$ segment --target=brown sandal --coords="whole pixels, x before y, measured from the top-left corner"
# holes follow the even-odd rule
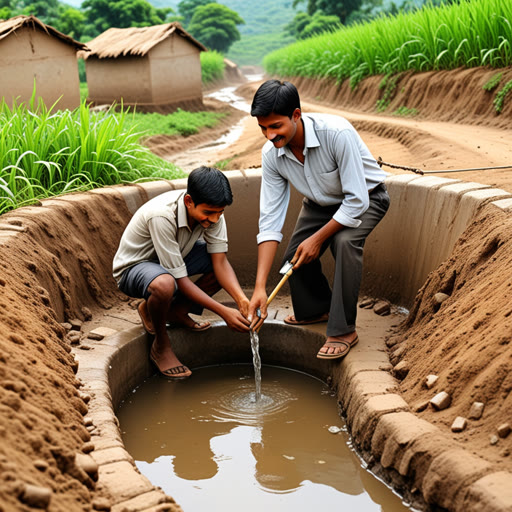
[[[353,346],[358,343],[358,335],[356,338],[350,342],[345,340],[340,340],[326,341],[322,348],[327,346],[329,348],[343,348],[340,352],[332,354],[325,353],[320,351],[317,354],[317,358],[322,359],[337,359],[345,357]]]
[[[283,320],[285,324],[292,325],[308,325],[327,322],[329,317],[329,313],[325,313],[318,317],[311,318],[303,320],[296,320],[295,315],[289,315]]]

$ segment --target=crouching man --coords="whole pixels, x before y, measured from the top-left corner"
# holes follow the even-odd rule
[[[209,322],[198,323],[190,317],[189,313],[201,315],[204,307],[219,315],[232,330],[248,333],[250,323],[247,319],[249,303],[227,258],[228,245],[226,224],[223,215],[225,207],[232,204],[232,192],[228,179],[220,170],[202,166],[189,174],[186,191],[181,190],[166,192],[152,199],[139,208],[125,229],[113,262],[113,274],[121,291],[131,297],[144,299],[137,308],[145,330],[155,336],[150,352],[150,359],[164,376],[171,379],[182,379],[190,376],[192,371],[180,362],[173,350],[167,330],[167,322],[196,331],[202,331],[211,327]],[[238,310],[223,305],[212,298],[222,287],[237,303]],[[189,276],[202,275],[194,283]]]

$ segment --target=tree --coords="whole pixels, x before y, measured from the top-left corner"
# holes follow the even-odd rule
[[[364,5],[366,8],[376,6],[382,4],[382,0],[307,0],[307,12],[309,15],[313,16],[315,12],[320,11],[327,16],[337,16],[344,25],[352,12],[359,11]],[[299,4],[305,2],[306,0],[293,0],[293,7],[295,7]]]
[[[300,11],[295,17],[290,24],[285,27],[285,30],[297,39],[303,39],[317,35],[327,31],[335,30],[341,28],[341,24],[339,18],[336,16],[327,16],[322,13],[322,11],[317,11],[311,16],[308,14]]]
[[[76,40],[80,40],[84,33],[86,17],[80,10],[61,4],[61,9],[59,18],[53,26],[61,32],[68,35]]]
[[[155,25],[165,23],[170,13],[175,12],[170,8],[155,8],[146,0],[85,0],[82,5],[82,8],[88,23],[87,33],[91,36],[95,36],[112,27],[120,28],[141,27]]]
[[[210,3],[206,5],[197,7],[195,10],[187,30],[197,39],[206,46],[211,49],[224,53],[228,50],[232,43],[240,39],[240,34],[236,25],[245,24],[244,20],[234,11],[223,5],[215,3]]]
[[[211,0],[183,0],[178,3],[177,8],[179,13],[182,17],[182,23],[185,28],[190,22],[196,8],[202,6],[212,3],[217,3]]]

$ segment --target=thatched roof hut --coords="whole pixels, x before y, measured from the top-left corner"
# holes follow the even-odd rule
[[[85,59],[89,97],[96,105],[123,101],[123,105],[136,105],[140,109],[149,110],[164,106],[177,106],[189,103],[202,103],[201,65],[199,54],[207,49],[180,26],[178,22],[148,27],[119,29],[113,27],[86,44],[91,52],[80,52],[79,56]]]
[[[77,49],[86,52],[87,46],[41,22],[37,17],[21,15],[4,21],[0,20],[0,98],[4,98],[10,106],[15,98],[18,103],[30,101],[35,83],[37,96],[42,98],[48,107],[58,101],[57,107],[61,109],[77,107],[80,103],[79,80],[76,55]]]

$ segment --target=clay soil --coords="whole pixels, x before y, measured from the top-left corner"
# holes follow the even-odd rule
[[[125,300],[117,291],[113,282],[104,283],[118,240],[130,215],[120,198],[115,195],[107,213],[103,204],[84,206],[77,201],[59,202],[62,225],[73,226],[63,238],[61,225],[48,219],[44,207],[25,208],[0,217],[0,239],[3,251],[0,268],[0,511],[31,510],[27,502],[27,483],[53,491],[49,511],[85,511],[103,507],[93,480],[74,463],[76,453],[89,451],[90,432],[83,419],[87,412],[87,397],[81,394],[74,361],[62,322],[74,319],[86,320],[107,310],[113,311]],[[450,258],[431,273],[415,299],[407,319],[389,335],[390,356],[395,363],[406,358],[411,369],[400,385],[404,397],[420,417],[432,422],[466,448],[500,469],[512,471],[512,434],[491,446],[490,439],[499,425],[510,421],[512,378],[512,215],[485,207],[459,240]],[[357,127],[373,154],[388,162],[429,170],[512,165],[512,96],[499,117],[492,109],[493,94],[482,92],[482,86],[495,72],[487,70],[458,71],[402,77],[388,112],[403,106],[419,109],[416,117],[402,117],[375,113],[375,103],[382,93],[377,79],[367,80],[353,96],[344,87],[311,81],[298,81],[305,111],[329,112],[345,116]],[[146,143],[161,155],[193,168],[195,164],[228,161],[227,169],[244,169],[260,167],[260,150],[264,140],[253,119],[246,116],[242,137],[228,148],[195,153],[194,149],[216,139],[230,124],[243,118],[243,114],[233,112],[227,124],[187,139],[152,139]],[[493,185],[512,193],[512,169],[435,175]],[[465,432],[451,435],[450,426],[455,416],[467,416],[474,400],[486,404],[482,419],[470,421]],[[435,392],[444,390],[452,394],[452,407],[439,413],[421,406]],[[440,376],[433,390],[427,390],[422,383],[429,373]],[[240,86],[239,93],[250,99],[258,84],[251,83]],[[450,297],[438,306],[434,295],[441,291]],[[504,81],[512,78],[512,70],[507,70]],[[385,168],[391,173],[403,173],[407,171]]]

